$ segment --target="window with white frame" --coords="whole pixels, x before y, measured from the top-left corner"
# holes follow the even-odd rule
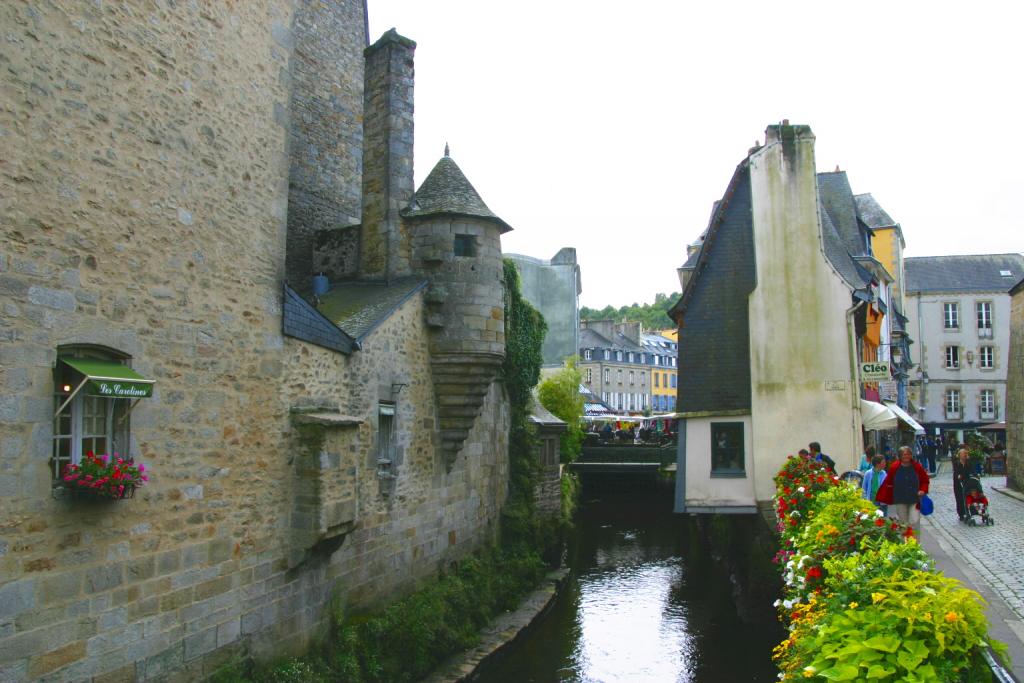
[[[944,329],[950,330],[955,329],[959,329],[960,325],[959,318],[959,304],[955,302],[945,302],[943,305],[943,323]]]
[[[610,369],[605,368],[604,373],[604,382],[605,384],[609,384],[611,382],[611,378]]]
[[[591,349],[588,349],[584,350],[584,360],[592,360],[592,351]]]
[[[617,381],[620,386],[623,382],[623,370],[618,368],[617,373]]]
[[[977,325],[979,336],[984,337],[991,337],[993,317],[992,319],[992,302],[988,301],[976,301]]]
[[[954,345],[945,346],[945,365],[946,369],[960,369],[960,360],[959,347]]]
[[[635,356],[634,352],[629,352],[628,355],[628,362],[633,363],[635,360]]]
[[[991,389],[983,389],[980,393],[979,401],[980,415],[980,419],[996,419],[995,402],[995,391]]]
[[[677,386],[677,377],[674,373],[670,376],[671,384],[671,388],[676,388]]]
[[[994,346],[981,346],[979,350],[979,368],[986,369],[993,369],[995,366],[995,361]]]
[[[659,379],[660,381],[659,373],[654,373],[654,379],[653,377],[654,383],[654,387],[659,388],[660,388],[660,386]]]
[[[148,387],[148,393],[126,393],[122,396],[102,395],[107,384],[99,375],[122,369],[126,376],[133,375],[144,383],[153,383],[140,377],[128,368],[126,355],[93,347],[62,347],[58,352],[58,359],[54,372],[54,413],[51,470],[54,479],[58,481],[67,465],[80,463],[85,453],[92,452],[97,455],[117,455],[130,460],[130,414],[136,397],[149,396],[152,390]],[[90,365],[109,369],[106,373],[101,369],[90,369]],[[140,384],[132,387],[130,391],[141,390]],[[125,382],[130,386],[136,380],[128,378]]]
[[[653,361],[655,366],[661,365],[661,356],[657,355],[653,355]]]
[[[634,386],[635,382],[635,375],[634,371],[630,370],[628,374],[629,384]]]
[[[677,362],[676,361],[676,357],[671,357],[670,360],[671,361],[670,364],[672,367],[676,367]]]
[[[586,378],[587,376],[586,383],[591,385],[592,381],[592,368],[588,368]]]
[[[603,356],[604,360],[610,360],[610,350],[606,349],[603,352]]]
[[[960,391],[955,389],[948,389],[945,393],[945,410],[947,418],[959,418],[961,408]]]
[[[621,362],[623,359],[623,353],[620,349],[620,351],[616,351],[616,361]]]
[[[645,364],[646,362],[646,355],[645,353],[641,353],[640,356],[640,362],[641,364]]]

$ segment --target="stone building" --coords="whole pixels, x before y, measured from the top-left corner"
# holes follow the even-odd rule
[[[581,275],[574,248],[567,247],[562,249],[549,260],[511,253],[505,256],[515,263],[519,271],[522,295],[543,315],[548,327],[542,349],[544,368],[561,368],[568,358],[579,352],[579,296],[582,291]]]
[[[325,622],[330,599],[353,610],[389,601],[493,536],[506,493],[508,404],[495,373],[504,353],[500,234],[509,228],[490,211],[447,156],[414,195],[412,175],[413,42],[391,32],[367,49],[365,4],[356,0],[321,3],[269,0],[259,3],[181,3],[136,9],[111,4],[2,5],[0,15],[5,37],[3,132],[0,365],[0,681],[41,681],[201,679],[237,656],[273,657],[302,650]],[[146,464],[149,481],[128,500],[90,501],[71,495],[59,473],[89,450],[128,456]],[[106,382],[122,386],[120,395],[102,395]]]
[[[1008,484],[1019,491],[1024,491],[1024,278],[1009,291],[1011,301],[1010,322],[1009,358],[1007,366],[1007,405],[1005,421],[1006,425],[1006,442],[1008,474]]]
[[[1002,421],[1006,414],[1006,392],[1011,320],[1009,289],[1024,275],[1024,257],[1019,254],[994,254],[906,258],[906,294],[910,334],[917,341],[911,354],[915,366],[911,379],[918,419],[930,433],[945,432],[958,441],[963,441],[963,431]]]
[[[648,353],[642,344],[642,330],[639,322],[616,323],[611,320],[582,321],[580,329],[580,369],[583,385],[619,414],[640,413],[651,406],[651,371],[653,360],[648,358]]]

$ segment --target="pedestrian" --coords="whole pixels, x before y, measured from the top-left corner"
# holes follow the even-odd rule
[[[953,485],[957,511],[960,520],[963,521],[968,517],[965,501],[966,486],[969,478],[973,477],[973,467],[970,461],[969,451],[965,448],[961,448],[957,453],[957,456],[953,463]]]
[[[923,451],[928,464],[927,468],[930,474],[936,473],[937,469],[937,446],[934,440],[930,437],[923,437]]]
[[[876,454],[875,446],[870,445],[865,448],[864,453],[861,458],[858,468],[859,471],[863,473],[867,472],[872,469],[873,460]]]
[[[887,505],[881,503],[876,500],[878,490],[884,482],[886,476],[886,472],[884,468],[885,463],[884,459],[881,455],[873,454],[871,463],[872,468],[865,472],[862,482],[862,492],[864,497],[875,504],[883,513],[887,512]]]
[[[889,506],[888,515],[913,528],[915,534],[920,535],[920,499],[929,491],[929,476],[922,466],[913,459],[912,449],[903,445],[898,452],[898,460],[887,470],[885,478],[876,494],[876,500]]]
[[[834,474],[836,473],[835,462],[831,457],[821,452],[820,442],[811,442],[808,446],[811,458],[823,462],[830,471]]]

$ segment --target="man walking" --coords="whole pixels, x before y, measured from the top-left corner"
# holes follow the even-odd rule
[[[915,535],[920,535],[920,510],[919,501],[929,490],[929,476],[923,467],[913,459],[913,453],[909,447],[903,445],[898,452],[898,459],[890,466],[882,483],[876,494],[876,501],[888,505],[888,515],[913,528]]]

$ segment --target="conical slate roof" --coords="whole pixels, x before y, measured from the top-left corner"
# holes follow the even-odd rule
[[[466,216],[490,220],[500,225],[502,234],[513,229],[489,209],[455,162],[446,154],[435,166],[414,195],[412,200],[403,215],[409,218],[446,214]]]

